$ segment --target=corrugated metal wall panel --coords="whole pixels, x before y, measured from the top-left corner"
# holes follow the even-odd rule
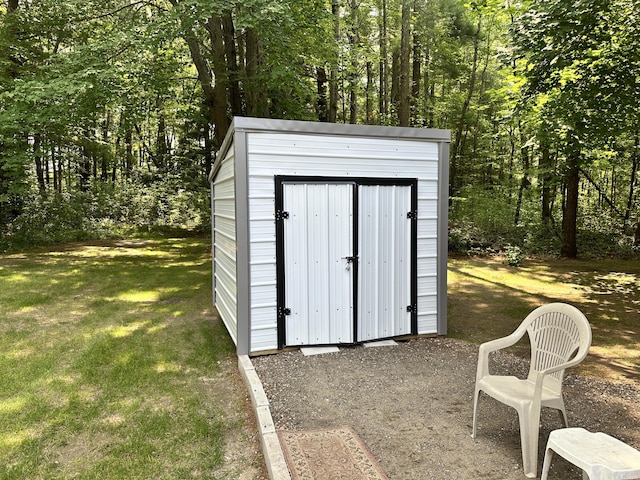
[[[438,199],[438,180],[424,180],[420,179],[418,183],[419,191],[419,199]]]
[[[425,295],[420,298],[418,302],[418,307],[420,311],[426,314],[436,313],[437,309],[437,297],[435,293],[430,295]]]
[[[436,312],[429,314],[419,314],[418,319],[419,329],[422,329],[424,334],[434,334],[438,332],[438,316]]]
[[[261,261],[267,261],[275,263],[276,241],[269,239],[265,239],[261,241],[255,241],[251,243],[251,254],[250,259],[251,263],[255,263]],[[275,279],[271,279],[271,280],[275,282]]]
[[[438,232],[438,181],[431,179],[420,179],[418,183],[418,197],[417,252],[418,262],[417,266],[418,288],[418,334],[425,334],[437,333],[437,288],[432,281],[434,280],[437,286],[438,244],[437,236]]]
[[[438,144],[416,141],[403,141],[392,139],[366,139],[351,137],[332,137],[330,142],[324,137],[309,135],[254,133],[249,136],[248,150],[252,163],[251,171],[258,175],[274,174],[274,167],[283,174],[290,175],[368,176],[389,178],[412,177],[437,181],[438,177]],[[424,162],[425,158],[434,162]]]
[[[295,175],[337,177],[418,178],[419,219],[417,224],[418,234],[418,270],[421,276],[436,272],[436,251],[430,251],[436,245],[437,227],[437,212],[439,157],[437,142],[389,138],[362,138],[346,136],[327,136],[265,132],[248,132],[247,137],[248,167],[248,185],[252,219],[250,227],[251,262],[261,259],[274,265],[271,271],[261,270],[262,275],[273,275],[274,283],[276,278],[275,261],[275,243],[265,243],[275,237],[275,225],[272,217],[270,221],[265,220],[268,209],[273,205],[274,192],[274,175]],[[277,311],[263,308],[251,312],[251,352],[277,348]],[[437,333],[437,324],[432,313],[437,310],[432,291],[423,291],[418,288],[418,333]],[[434,305],[424,313],[425,305]],[[269,207],[257,205],[262,202],[268,203]],[[428,211],[429,218],[424,217],[423,210]],[[260,208],[259,212],[254,214],[254,208]],[[256,314],[263,320],[256,321]],[[252,268],[252,284],[254,275]]]
[[[426,236],[418,236],[418,259],[429,258],[433,258],[437,257],[437,238],[430,237]]]
[[[262,151],[272,152],[274,156],[285,157],[290,157],[294,155],[330,158],[375,158],[381,155],[392,157],[400,152],[403,157],[419,160],[427,158],[438,159],[438,148],[436,143],[390,138],[366,138],[350,136],[332,136],[331,141],[327,141],[327,136],[267,132],[265,133],[251,133],[252,138],[248,151],[250,155]],[[340,144],[344,144],[344,152],[336,147]]]
[[[212,205],[213,209],[212,215],[213,249],[212,255],[214,288],[214,304],[236,345],[238,337],[237,312],[236,243],[234,169],[234,159],[233,150],[230,150],[224,159],[213,181]]]
[[[438,201],[435,199],[418,199],[418,210],[420,218],[425,219],[430,219],[435,220],[438,216],[438,211],[437,209],[438,205]],[[435,221],[434,225],[438,224]]]
[[[284,188],[284,209],[289,212],[289,218],[285,220],[284,244],[285,248],[285,302],[291,313],[286,319],[286,345],[345,343],[352,342],[351,279],[344,257],[352,255],[352,185],[308,184],[287,184]]]
[[[419,222],[418,223],[417,234],[419,239],[432,238],[437,238],[437,219],[426,218],[420,215],[421,211],[418,210],[419,214],[418,218]]]
[[[248,180],[249,187],[250,243],[251,298],[250,312],[251,318],[251,351],[273,350],[277,348],[277,283],[276,260],[276,246],[274,220],[275,201],[273,172],[265,175],[258,175],[252,170]],[[272,300],[267,300],[270,295]]]
[[[411,333],[411,315],[406,309],[411,303],[411,221],[407,217],[407,213],[411,211],[411,186],[376,185],[359,187],[359,248],[358,337],[360,341],[403,335]]]

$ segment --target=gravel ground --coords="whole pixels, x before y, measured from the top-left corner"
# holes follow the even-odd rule
[[[517,412],[484,395],[480,396],[478,437],[471,439],[472,403],[478,346],[447,338],[418,338],[390,347],[366,348],[361,346],[344,348],[338,353],[305,357],[298,351],[253,358],[253,362],[271,403],[271,412],[278,429],[303,430],[350,425],[356,430],[391,479],[413,480],[523,479]],[[608,433],[640,449],[640,385],[615,383],[569,373],[565,377],[565,402],[570,425]],[[498,352],[492,356],[492,373],[516,372],[517,376],[525,376],[528,368],[526,361],[508,353]],[[545,444],[550,431],[563,426],[556,411],[544,409],[541,420],[538,472],[540,476]],[[581,479],[581,472],[555,455],[549,479]]]

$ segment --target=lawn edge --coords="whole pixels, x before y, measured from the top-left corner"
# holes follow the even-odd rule
[[[257,421],[264,459],[267,469],[270,480],[291,480],[291,478],[277,434],[270,410],[269,402],[261,382],[248,355],[238,355],[238,367],[250,397]]]

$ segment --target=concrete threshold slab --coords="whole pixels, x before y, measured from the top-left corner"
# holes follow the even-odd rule
[[[291,476],[289,472],[283,452],[279,442],[270,410],[269,403],[265,392],[261,382],[250,359],[247,355],[240,355],[238,358],[238,366],[242,377],[248,390],[256,416],[264,458],[270,480],[291,480]]]
[[[309,356],[330,353],[334,353],[339,352],[339,348],[334,346],[329,347],[304,347],[300,348],[300,350],[304,356]]]
[[[377,347],[390,346],[395,346],[399,345],[393,340],[384,340],[380,341],[368,342],[363,344],[365,348]]]

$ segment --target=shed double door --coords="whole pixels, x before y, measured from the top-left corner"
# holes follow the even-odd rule
[[[281,297],[282,346],[352,343],[404,335],[412,333],[413,292],[412,271],[412,237],[415,233],[412,224],[412,185],[402,185],[343,183],[292,183],[282,184],[282,241],[284,288]]]

